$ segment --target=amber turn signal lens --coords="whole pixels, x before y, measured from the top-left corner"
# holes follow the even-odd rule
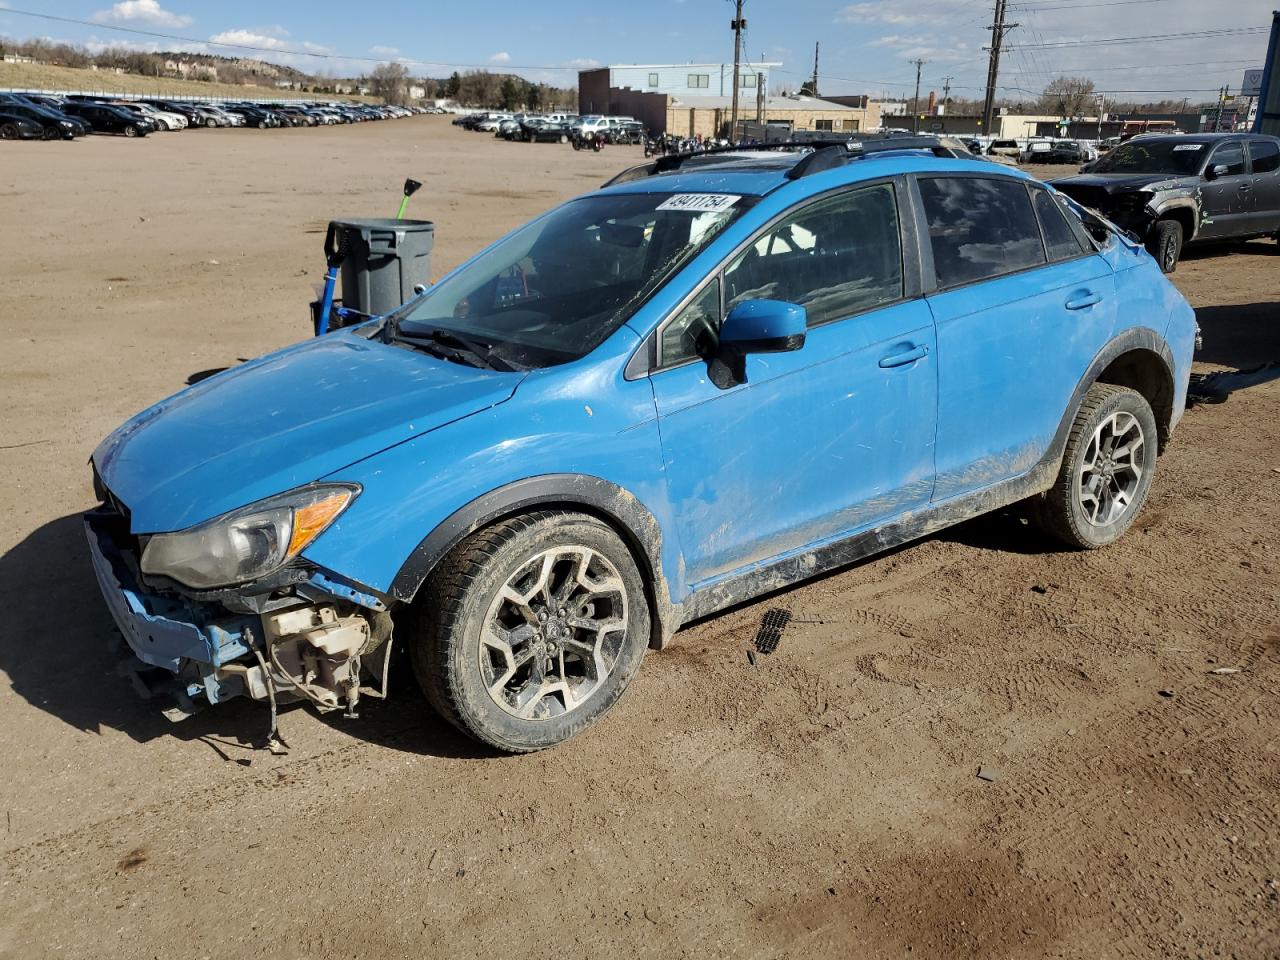
[[[287,557],[293,557],[318,536],[352,499],[352,492],[339,489],[324,499],[312,504],[298,508],[294,511],[293,526],[287,553]]]

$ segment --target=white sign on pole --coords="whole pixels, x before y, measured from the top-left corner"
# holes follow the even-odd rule
[[[1263,68],[1245,70],[1240,95],[1247,97],[1257,97],[1261,95],[1261,89],[1264,73]]]

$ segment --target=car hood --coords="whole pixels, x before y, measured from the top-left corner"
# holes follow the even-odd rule
[[[462,366],[416,351],[345,333],[316,338],[215,375],[147,409],[120,426],[99,445],[91,458],[102,482],[129,511],[135,534],[179,530],[274,494],[314,481],[392,446],[509,399],[524,375]]]
[[[1170,189],[1193,186],[1198,182],[1197,177],[1180,177],[1167,174],[1099,173],[1090,173],[1050,181],[1054,187],[1069,194],[1074,186],[1092,191],[1101,190],[1110,195],[1132,192],[1145,189]]]

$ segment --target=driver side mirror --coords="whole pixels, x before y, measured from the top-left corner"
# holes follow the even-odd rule
[[[732,308],[721,324],[718,347],[709,367],[710,380],[722,390],[746,382],[745,359],[748,354],[789,352],[801,349],[805,342],[807,327],[807,310],[801,305],[783,301],[762,299],[742,301]]]
[[[1217,179],[1228,174],[1230,168],[1224,164],[1215,164],[1206,171],[1206,180],[1213,180]]]

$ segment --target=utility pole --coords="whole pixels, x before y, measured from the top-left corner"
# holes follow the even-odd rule
[[[734,0],[736,9],[735,16],[731,24],[735,37],[732,104],[730,138],[733,139],[736,135],[739,110],[741,34],[747,23],[742,17],[744,0]]]
[[[810,88],[811,97],[819,97],[818,90],[819,51],[820,42],[815,42],[814,68]]]
[[[946,112],[946,107],[949,102],[949,94],[951,87],[951,82],[954,78],[954,76],[944,76],[943,97],[942,102],[944,115]]]
[[[919,105],[919,98],[922,66],[927,62],[922,59],[911,61],[915,64],[917,71],[915,93],[912,103],[912,127],[913,131],[918,133],[919,113],[918,109]]]
[[[1006,24],[1005,19],[1007,0],[995,0],[994,21],[992,27],[992,32],[987,83],[983,112],[983,134],[992,137],[992,122],[1002,44],[1005,34],[1019,24]]]
[[[765,117],[767,92],[765,89],[764,73],[760,72],[756,72],[756,121],[759,123],[765,123]]]
[[[1228,87],[1225,86],[1220,89],[1214,123],[1213,132],[1220,132],[1224,105],[1228,90]]]

